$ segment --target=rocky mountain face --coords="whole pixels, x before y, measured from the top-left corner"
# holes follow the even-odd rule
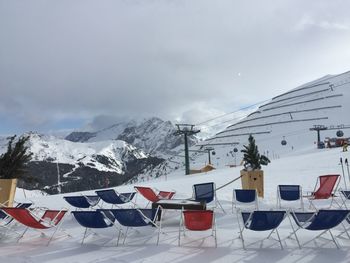
[[[145,119],[141,121],[127,121],[118,123],[104,129],[98,131],[88,132],[74,132],[68,135],[65,139],[74,142],[97,142],[107,140],[115,139],[124,141],[136,147],[153,156],[159,156],[165,158],[178,152],[183,146],[183,138],[178,136],[173,136],[176,129],[174,125],[169,121],[164,121],[158,118],[152,117],[154,118]],[[198,140],[194,137],[189,137],[189,145],[194,145]]]
[[[112,140],[100,142],[86,143],[77,143],[49,136],[45,136],[37,134],[30,134],[30,151],[33,152],[33,158],[29,165],[29,173],[38,180],[30,184],[19,183],[19,186],[28,189],[39,189],[51,194],[61,192],[69,192],[110,187],[122,184],[141,173],[144,169],[148,169],[156,166],[165,160],[150,156],[139,149],[123,141],[117,140]]]

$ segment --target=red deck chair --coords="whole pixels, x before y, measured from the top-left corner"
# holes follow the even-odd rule
[[[311,194],[307,196],[308,200],[310,201],[310,205],[311,205],[315,208],[316,208],[312,202],[312,201],[317,200],[327,199],[332,198],[331,202],[330,206],[331,206],[334,200],[334,194],[337,188],[340,181],[340,175],[338,174],[334,174],[330,175],[323,175],[318,177],[318,182],[316,182],[315,189]]]
[[[51,241],[54,235],[57,231],[63,218],[67,211],[68,210],[46,210],[41,217],[37,217],[37,216],[31,213],[31,211],[24,208],[12,208],[6,207],[8,208],[2,208],[3,211],[20,223],[26,226],[25,231],[19,236],[18,242],[24,235],[29,228],[39,230],[43,230],[51,228],[55,228],[54,232],[50,238],[47,244],[48,246]]]
[[[155,193],[152,188],[148,187],[135,186],[136,191],[142,195],[145,198],[152,203],[157,202],[162,199],[170,199],[174,196],[175,192],[173,191],[159,191],[158,194]]]
[[[214,211],[210,210],[183,210],[183,216],[181,217],[179,231],[179,236],[178,245],[180,246],[181,231],[185,236],[185,229],[192,231],[204,231],[212,229],[212,234],[210,234],[214,237],[215,243],[215,247],[217,247],[216,229]]]

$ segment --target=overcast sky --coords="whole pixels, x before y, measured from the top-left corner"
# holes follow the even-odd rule
[[[31,131],[47,132],[54,130],[78,129],[97,118],[119,116],[156,116],[169,120],[196,123],[270,98],[304,83],[321,77],[327,74],[336,74],[350,70],[350,1],[331,0],[295,1],[203,0],[134,0],[95,0],[0,0],[0,134],[10,134]]]

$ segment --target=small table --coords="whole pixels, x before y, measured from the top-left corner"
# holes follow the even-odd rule
[[[184,209],[185,210],[206,210],[206,202],[204,201],[200,202],[192,200],[182,199],[163,199],[156,202],[152,203],[152,209],[156,209],[160,206],[163,209],[167,209],[180,210]],[[159,209],[157,217],[159,221],[161,218],[161,209],[160,211]]]

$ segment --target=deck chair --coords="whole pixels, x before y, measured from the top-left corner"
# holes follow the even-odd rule
[[[242,226],[239,219],[238,221],[240,232],[240,238],[242,242],[243,249],[246,249],[245,240],[244,242],[243,233],[244,229],[255,231],[270,231],[269,235],[263,240],[271,238],[272,235],[275,231],[277,236],[276,242],[277,240],[283,250],[283,246],[277,229],[278,227],[284,219],[286,215],[286,211],[267,211],[259,210],[261,211],[245,212],[241,212],[243,224]]]
[[[350,210],[320,210],[317,212],[296,212],[292,211],[291,215],[297,225],[297,229],[294,229],[291,219],[290,221],[293,232],[289,237],[292,235],[294,235],[300,249],[302,247],[297,236],[296,232],[302,229],[313,231],[323,231],[319,235],[303,244],[303,246],[328,232],[337,248],[339,249],[339,246],[334,237],[331,231],[331,229],[337,226],[342,223],[345,218],[349,215]]]
[[[135,186],[136,191],[142,195],[143,197],[149,201],[147,205],[147,207],[150,202],[154,203],[157,202],[162,199],[170,199],[174,196],[175,192],[176,191],[160,191],[157,193],[155,193],[153,189],[149,187],[147,187]]]
[[[277,208],[281,209],[281,201],[288,201],[286,202],[296,201],[300,200],[300,206],[301,210],[304,210],[304,207],[302,195],[302,187],[299,185],[278,185],[277,188]]]
[[[310,202],[310,206],[311,206],[317,210],[316,206],[314,205],[313,201],[318,200],[322,200],[331,198],[331,202],[329,207],[331,207],[333,203],[334,199],[334,194],[339,184],[340,180],[340,175],[338,174],[333,174],[329,175],[323,175],[318,177],[318,181],[316,182],[315,189],[311,194],[306,196]]]
[[[108,189],[106,190],[101,190],[95,191],[96,193],[104,202],[112,205],[112,209],[114,205],[120,205],[131,202],[131,201],[134,197],[136,193],[137,192],[123,193],[118,193],[113,189]]]
[[[255,210],[258,210],[258,200],[257,193],[256,189],[235,189],[233,190],[232,207],[232,213],[234,212],[234,208],[238,209],[237,208],[237,204],[241,204],[245,205],[254,204]]]
[[[120,231],[119,232],[117,243],[118,245],[121,235],[125,236],[124,237],[123,244],[125,244],[129,229],[132,228],[151,226],[158,228],[157,245],[159,244],[159,237],[161,230],[161,222],[158,226],[156,223],[156,217],[158,212],[160,208],[156,209],[137,209],[134,208],[130,209],[111,209],[109,210],[122,227],[126,227],[126,230],[124,232]]]
[[[215,209],[218,205],[224,213],[226,213],[221,204],[218,200],[216,194],[216,192],[215,183],[211,182],[207,182],[209,183],[194,184],[193,187],[193,200],[200,202],[204,202],[207,204],[213,201],[215,202]]]
[[[83,244],[86,237],[87,237],[88,231],[89,230],[93,233],[92,229],[99,229],[111,227],[114,225],[115,219],[113,215],[109,212],[107,210],[103,210],[99,209],[100,210],[92,211],[73,211],[71,212],[74,217],[78,223],[82,226],[86,228],[82,239],[81,244]]]
[[[51,229],[51,228],[55,229],[47,244],[48,246],[55,234],[59,228],[62,222],[62,220],[68,210],[45,210],[40,218],[38,217],[29,210],[25,208],[2,208],[2,210],[12,217],[17,221],[26,227],[25,231],[19,237],[18,242],[24,235],[28,229],[32,229],[37,230],[43,234],[42,230]]]
[[[64,196],[63,198],[72,206],[76,208],[76,210],[83,208],[91,208],[97,205],[100,199],[100,197],[96,195],[81,195],[77,196]]]
[[[195,231],[201,231],[212,230],[211,234],[214,238],[215,242],[215,247],[217,247],[216,227],[214,211],[210,210],[182,210],[182,215],[180,220],[178,244],[180,247],[181,231],[185,237],[185,232],[186,230]]]

